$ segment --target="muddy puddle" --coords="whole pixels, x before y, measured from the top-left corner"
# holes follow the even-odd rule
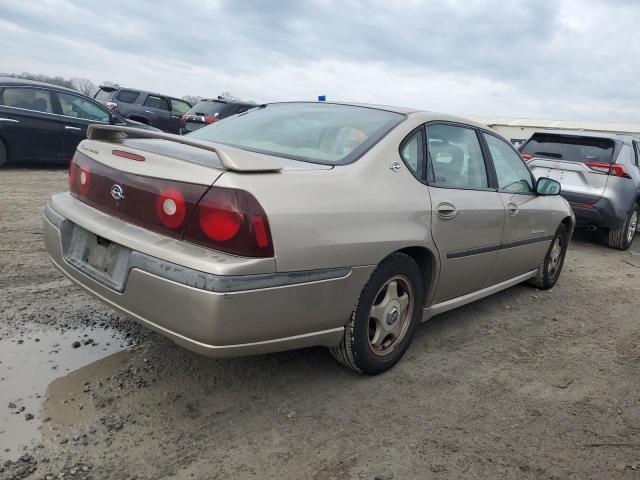
[[[95,369],[100,371],[125,363],[128,355],[126,344],[114,331],[100,329],[81,330],[63,332],[42,330],[0,339],[0,458],[10,458],[18,455],[24,446],[45,440],[60,426],[81,424],[83,419],[90,415],[93,405],[84,389],[83,384]]]

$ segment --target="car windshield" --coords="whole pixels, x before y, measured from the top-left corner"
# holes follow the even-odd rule
[[[537,157],[541,157],[578,162],[592,162],[594,161],[610,163],[615,145],[613,140],[605,138],[551,134],[535,133],[521,148],[519,152]]]
[[[331,164],[347,163],[356,159],[370,148],[389,131],[403,120],[405,116],[397,113],[370,108],[344,105],[315,103],[270,104],[212,124],[188,135],[196,138],[228,145],[252,151],[316,163]]]

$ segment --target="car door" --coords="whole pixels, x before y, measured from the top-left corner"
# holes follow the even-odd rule
[[[54,107],[49,90],[24,86],[8,86],[3,89],[0,98],[0,136],[6,145],[9,159],[13,161],[27,160],[32,161],[58,161],[61,145],[61,126],[60,117],[54,113]]]
[[[149,94],[145,100],[143,108],[144,113],[150,117],[150,125],[160,129],[166,132],[172,132],[171,116],[167,99],[165,97]]]
[[[60,110],[61,117],[63,122],[62,129],[62,137],[61,158],[70,160],[75,152],[79,142],[86,138],[87,129],[89,125],[93,123],[106,124],[110,123],[111,116],[109,111],[97,103],[84,98],[78,95],[58,91],[53,93],[55,103]]]
[[[507,142],[495,135],[484,131],[482,135],[496,175],[498,193],[506,209],[504,232],[496,266],[489,280],[488,284],[495,284],[536,269],[544,257],[557,228],[553,223],[554,197],[538,196],[535,192],[535,179],[516,150]]]
[[[482,289],[485,285],[494,268],[502,238],[505,215],[504,206],[495,188],[490,169],[482,149],[478,131],[473,127],[458,124],[440,123],[429,123],[426,127],[428,156],[427,173],[432,209],[432,236],[439,253],[441,266],[439,279],[433,302],[438,303]]]
[[[179,133],[181,126],[181,117],[187,113],[190,109],[191,105],[185,101],[173,98],[170,98],[171,116],[171,133]]]

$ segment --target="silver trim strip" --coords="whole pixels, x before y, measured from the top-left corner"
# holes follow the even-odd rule
[[[20,121],[18,120],[7,118],[0,118],[0,121],[5,122],[16,123],[20,123]]]
[[[536,276],[537,270],[533,270],[526,273],[500,283],[485,288],[481,290],[439,303],[423,309],[422,322],[427,321],[434,316],[486,297],[505,289],[523,282]]]

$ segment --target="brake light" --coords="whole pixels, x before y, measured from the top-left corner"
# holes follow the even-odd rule
[[[204,121],[206,124],[210,124],[219,121],[219,118],[215,117],[208,116],[204,116]]]
[[[156,199],[156,212],[162,224],[166,227],[172,229],[176,229],[183,225],[186,214],[186,203],[183,194],[175,188],[169,187],[160,192]]]
[[[136,161],[145,161],[145,157],[131,152],[119,150],[112,150],[112,155],[117,156],[125,158]]]
[[[70,162],[69,171],[69,186],[70,190],[74,190],[75,176],[75,163],[76,155],[75,152]]]
[[[585,165],[597,172],[609,175],[627,178],[630,178],[623,165],[617,164],[611,164],[604,162],[586,162]]]
[[[255,257],[268,257],[273,256],[273,247],[267,216],[258,201],[248,192],[231,188],[211,187],[199,203],[186,229],[183,239],[207,247],[237,255]]]
[[[88,164],[83,164],[78,167],[78,172],[76,172],[78,179],[77,184],[78,192],[82,195],[86,195],[90,192],[91,178],[91,173],[90,168]]]
[[[181,123],[184,124],[186,121],[187,116],[188,115],[184,114],[179,118],[181,119]]]
[[[521,156],[522,159],[526,161],[529,161],[533,159],[533,155],[526,153],[522,153]]]

